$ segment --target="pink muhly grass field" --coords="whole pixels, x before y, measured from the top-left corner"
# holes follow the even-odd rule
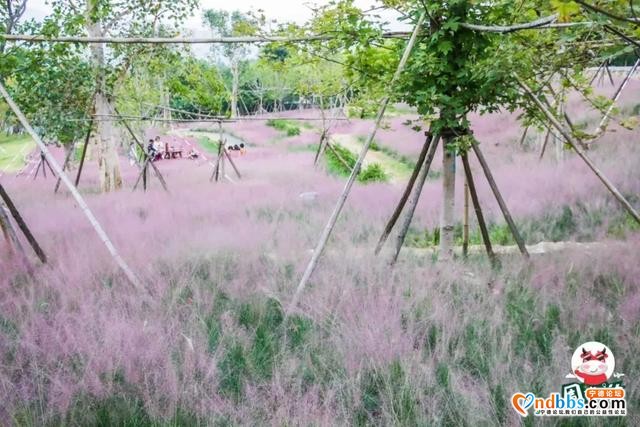
[[[53,195],[54,178],[3,177],[3,183],[49,257],[48,266],[37,265],[29,254],[32,270],[0,244],[0,420],[9,424],[41,423],[94,424],[105,414],[142,425],[156,421],[181,425],[225,423],[282,425],[389,424],[516,424],[520,420],[507,404],[511,393],[535,387],[554,392],[568,372],[571,352],[583,342],[598,338],[616,352],[617,370],[631,375],[640,368],[638,233],[606,190],[581,161],[568,151],[563,162],[555,162],[552,151],[540,162],[536,150],[517,146],[521,130],[513,114],[473,117],[474,130],[513,216],[533,240],[548,221],[555,221],[566,205],[574,214],[568,240],[578,240],[587,233],[604,244],[595,249],[572,249],[535,257],[528,264],[515,255],[503,256],[501,269],[493,271],[482,254],[447,265],[435,264],[428,248],[405,248],[397,267],[389,269],[386,252],[375,258],[373,248],[403,189],[403,184],[357,184],[298,309],[285,321],[283,313],[345,181],[312,164],[319,131],[305,128],[299,136],[288,137],[260,122],[237,122],[224,129],[248,143],[247,155],[232,154],[244,178],[239,181],[228,164],[225,172],[234,182],[209,183],[213,166],[205,160],[163,160],[156,163],[170,187],[166,194],[152,173],[148,192],[131,191],[138,169],[122,159],[124,189],[112,194],[97,194],[97,170],[91,161],[79,188],[122,256],[144,282],[144,292],[131,288],[65,189]],[[638,132],[617,128],[597,142],[589,154],[637,208],[640,188]],[[402,125],[406,117],[395,117],[377,139],[402,154],[417,156],[425,136]],[[426,183],[412,228],[416,233],[437,227],[441,202],[440,180],[435,175]],[[489,222],[498,226],[505,224],[475,158],[471,155],[479,196]],[[366,135],[371,127],[370,119],[338,124],[332,132]],[[638,421],[639,382],[628,381],[629,421]],[[459,165],[456,201],[461,219],[463,175]],[[434,162],[434,171],[440,171],[441,152]]]

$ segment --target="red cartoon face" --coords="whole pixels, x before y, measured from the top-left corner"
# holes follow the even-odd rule
[[[599,385],[605,382],[608,378],[607,374],[609,367],[607,363],[607,359],[609,356],[606,348],[595,352],[588,351],[583,347],[580,356],[581,362],[575,369],[575,375],[588,385]]]
[[[606,363],[608,356],[605,348],[594,353],[586,351],[583,347],[581,356],[582,360],[582,363],[578,369],[580,371],[585,374],[590,375],[597,375],[606,374],[608,367]]]

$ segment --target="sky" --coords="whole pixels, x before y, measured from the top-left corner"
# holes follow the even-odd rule
[[[244,12],[262,10],[268,19],[274,19],[280,22],[293,22],[301,24],[308,20],[312,16],[311,5],[327,5],[330,0],[315,0],[310,2],[298,0],[235,0],[231,1],[225,0],[200,0],[200,8],[185,23],[185,28],[195,37],[205,37],[212,34],[202,23],[202,11],[208,9],[221,9],[229,11],[237,10]],[[26,12],[23,19],[32,19],[41,20],[50,13],[51,9],[47,0],[28,0]],[[378,5],[375,0],[356,0],[355,4],[364,10]],[[196,56],[203,57],[208,56],[209,48],[204,45],[197,45],[192,47]],[[384,19],[390,22],[395,21],[396,14],[388,11],[383,13],[375,12],[382,15]],[[405,28],[402,24],[395,23],[389,27],[393,30],[400,30]]]
[[[297,0],[235,0],[231,1],[225,0],[200,0],[201,7],[187,23],[187,27],[193,31],[195,35],[199,35],[201,32],[206,31],[202,24],[202,10],[209,9],[222,9],[230,11],[238,10],[242,12],[261,9],[265,11],[266,16],[271,19],[275,19],[279,21],[292,21],[298,23],[302,23],[311,17],[310,6],[314,4],[321,5],[329,3],[329,0],[317,0],[309,2]],[[41,19],[50,12],[50,8],[47,4],[47,0],[28,0],[26,15],[27,18],[32,18]],[[375,0],[356,0],[356,5],[364,9],[368,9],[376,3]]]

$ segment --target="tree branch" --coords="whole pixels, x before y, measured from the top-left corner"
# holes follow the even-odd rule
[[[556,22],[558,18],[558,13],[550,16],[544,17],[527,23],[517,24],[510,26],[489,26],[467,23],[461,23],[460,26],[467,29],[483,32],[506,33],[529,29],[534,29],[550,25]]]
[[[582,0],[573,0],[585,8],[594,12],[602,14],[608,17],[619,21],[631,23],[636,25],[640,25],[640,23],[638,20],[621,16],[608,11],[597,6],[586,2]]]

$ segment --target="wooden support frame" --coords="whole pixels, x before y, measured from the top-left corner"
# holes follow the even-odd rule
[[[113,108],[114,112],[126,128],[130,135],[131,135],[138,146],[140,148],[146,153],[145,147],[140,141],[136,134],[133,131],[127,122],[122,117],[118,111],[114,106]],[[170,192],[169,191],[167,184],[163,176],[153,161],[149,162],[156,176],[159,180],[163,188],[166,192]]]
[[[566,139],[573,149],[599,179],[603,184],[636,221],[640,224],[640,215],[633,207],[630,203],[619,191],[615,186],[600,170],[586,154],[575,139],[558,121],[553,115],[537,97],[525,82],[517,75],[514,76],[518,84],[545,116],[551,125],[559,131]]]
[[[42,169],[42,173],[44,178],[46,179],[47,177],[46,169],[48,167],[52,175],[55,177],[56,175],[43,152],[41,150],[40,155],[40,160],[34,175],[34,180],[36,179],[39,173],[40,169]]]
[[[44,143],[32,127],[22,112],[13,100],[1,81],[0,84],[0,93],[19,120],[22,125],[34,140],[39,147],[50,161],[53,167],[61,178],[63,183],[69,190],[80,208],[88,220],[116,263],[120,268],[131,283],[138,289],[142,289],[142,284],[133,271],[121,257],[119,253],[102,227],[95,217],[83,198],[71,181],[57,163],[49,151]]]

